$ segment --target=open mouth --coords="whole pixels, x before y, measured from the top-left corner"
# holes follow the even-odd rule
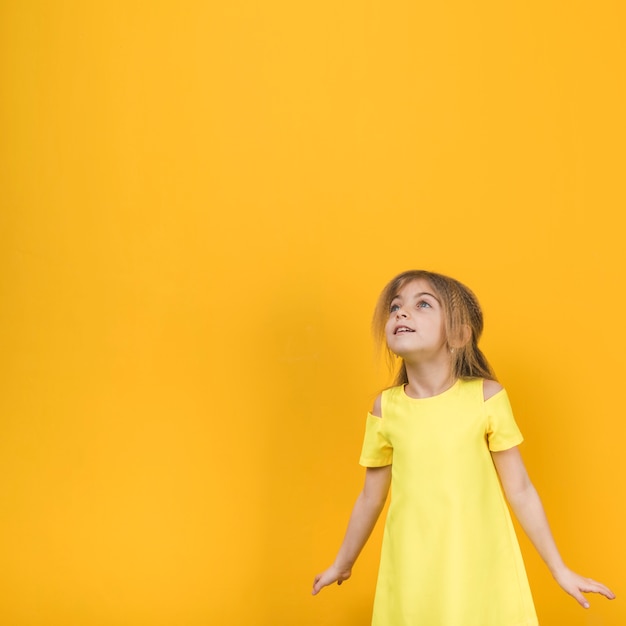
[[[414,330],[409,328],[409,327],[404,326],[400,326],[395,329],[394,334],[399,334],[416,332]]]

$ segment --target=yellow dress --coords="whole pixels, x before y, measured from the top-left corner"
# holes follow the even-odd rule
[[[369,467],[392,465],[391,501],[386,521],[373,614],[372,626],[537,626],[537,619],[518,543],[490,452],[509,449],[523,442],[504,389],[484,402],[482,379],[459,379],[451,388],[439,395],[423,399],[411,399],[400,385],[382,393],[382,418],[368,415],[360,464]]]

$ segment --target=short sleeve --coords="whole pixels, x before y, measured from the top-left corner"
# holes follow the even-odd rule
[[[375,416],[369,413],[367,417],[365,435],[359,464],[365,467],[383,467],[391,464],[393,456],[393,448],[383,432],[383,419]]]
[[[501,451],[509,449],[523,442],[523,437],[515,421],[506,391],[503,389],[484,402],[487,419],[487,430],[486,434],[489,448],[492,451]]]

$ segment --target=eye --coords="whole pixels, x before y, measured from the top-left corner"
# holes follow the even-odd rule
[[[424,300],[420,300],[417,304],[417,308],[432,308],[430,303]]]
[[[390,313],[392,313],[397,311],[400,309],[400,305],[396,303],[393,303],[390,307]]]

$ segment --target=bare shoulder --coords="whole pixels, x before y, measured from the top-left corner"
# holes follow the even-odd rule
[[[497,381],[488,379],[483,379],[483,392],[484,402],[495,395],[504,388]]]
[[[382,394],[379,394],[376,398],[372,409],[371,412],[372,415],[378,417],[382,417]]]

